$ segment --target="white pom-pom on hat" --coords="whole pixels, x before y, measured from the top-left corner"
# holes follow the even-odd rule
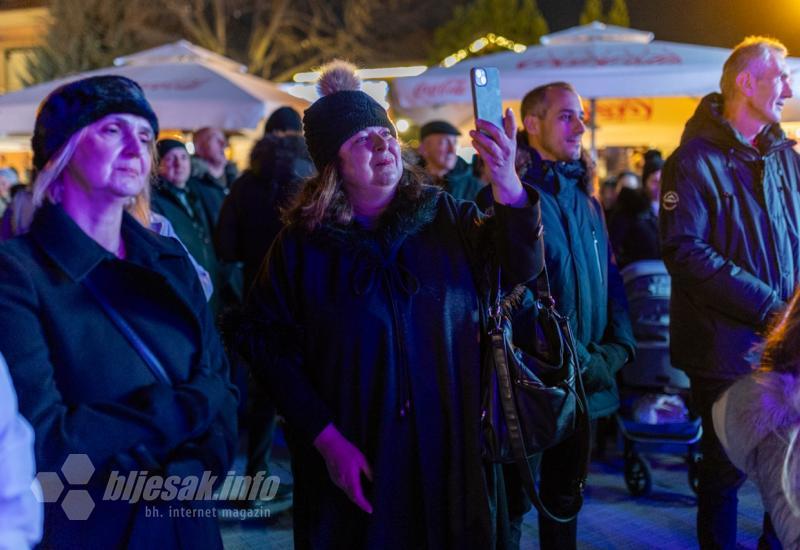
[[[337,59],[330,62],[319,69],[321,75],[317,83],[317,90],[321,96],[327,96],[342,91],[359,91],[361,88],[361,80],[356,74],[356,66],[346,61]]]

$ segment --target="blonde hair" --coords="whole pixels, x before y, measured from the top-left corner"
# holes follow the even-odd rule
[[[720,89],[724,99],[734,97],[737,88],[736,79],[740,73],[749,69],[753,61],[758,60],[766,62],[771,52],[786,56],[788,52],[786,47],[777,39],[761,36],[748,36],[734,48],[724,64],[720,82]],[[764,67],[760,67],[753,73],[759,78]]]
[[[800,481],[798,474],[798,462],[800,459],[797,454],[800,449],[796,449],[798,442],[798,434],[800,427],[793,427],[789,434],[789,440],[786,453],[784,459],[781,474],[781,487],[792,513],[796,516],[800,516],[800,505],[797,498],[798,484]]]
[[[56,205],[60,202],[63,183],[61,177],[74,155],[77,146],[86,134],[88,126],[85,126],[73,134],[67,141],[51,158],[37,175],[32,186],[32,197],[33,205],[32,214],[42,205],[45,199]],[[137,221],[145,227],[150,227],[150,182],[148,181],[141,192],[131,199],[125,208]],[[157,168],[155,161],[155,144],[153,140],[150,145],[149,150],[151,161],[151,167],[148,179],[152,179],[155,175]],[[24,220],[28,222],[25,226],[29,226],[30,220]]]

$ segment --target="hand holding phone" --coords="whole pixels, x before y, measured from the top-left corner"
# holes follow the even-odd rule
[[[470,70],[470,77],[477,130],[470,132],[472,144],[484,161],[488,170],[494,199],[501,204],[520,206],[527,202],[527,196],[523,189],[515,168],[516,152],[516,124],[510,108],[503,117],[502,101],[499,84],[499,71],[494,67],[475,67]]]

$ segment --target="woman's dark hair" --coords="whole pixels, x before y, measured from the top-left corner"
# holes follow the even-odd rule
[[[353,208],[345,191],[338,167],[338,162],[334,161],[326,165],[319,174],[309,180],[295,199],[283,213],[282,218],[285,224],[298,225],[310,232],[327,222],[343,225],[349,224],[353,217]],[[403,159],[403,173],[398,184],[398,192],[413,200],[419,198],[422,192],[423,185],[428,179],[423,170],[409,162],[405,153]]]

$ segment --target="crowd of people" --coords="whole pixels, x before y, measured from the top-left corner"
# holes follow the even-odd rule
[[[785,47],[770,38],[752,37],[735,48],[723,67],[720,92],[707,95],[687,123],[679,147],[666,160],[655,149],[644,153],[641,174],[626,171],[596,187],[595,164],[582,146],[585,115],[579,91],[566,81],[540,85],[524,95],[518,116],[505,111],[501,128],[480,119],[468,136],[478,155],[471,166],[457,154],[460,130],[442,119],[421,126],[417,151],[404,151],[387,110],[361,90],[354,66],[336,60],[322,69],[318,98],[302,115],[287,106],[272,113],[243,173],[227,160],[225,133],[212,127],[196,130],[191,144],[159,136],[159,121],[139,84],[120,76],[96,76],[63,85],[41,102],[33,132],[35,180],[10,196],[0,169],[0,206],[3,212],[0,280],[0,463],[15,465],[0,472],[0,547],[97,547],[222,548],[210,481],[206,498],[106,499],[110,477],[144,472],[169,480],[221,478],[228,472],[246,430],[246,477],[270,476],[270,451],[280,413],[292,461],[293,486],[285,484],[266,498],[292,498],[295,548],[520,548],[522,517],[532,506],[513,467],[484,461],[481,454],[482,363],[489,292],[499,268],[503,292],[520,292],[512,316],[516,346],[536,354],[536,280],[546,271],[556,308],[569,322],[592,425],[619,409],[618,373],[637,353],[620,269],[642,260],[663,260],[672,278],[670,360],[691,379],[691,407],[703,421],[697,524],[700,548],[735,548],[737,491],[749,474],[762,492],[765,510],[762,544],[769,548],[800,546],[800,358],[800,290],[800,158],[779,126],[782,107],[791,94]],[[95,471],[84,487],[95,504],[88,520],[75,521],[51,498],[42,507],[35,472],[58,472],[71,455],[86,455]],[[573,508],[580,441],[574,434],[536,456],[542,502],[557,514]],[[539,514],[539,546],[546,549],[576,549],[578,516],[564,522]]]

